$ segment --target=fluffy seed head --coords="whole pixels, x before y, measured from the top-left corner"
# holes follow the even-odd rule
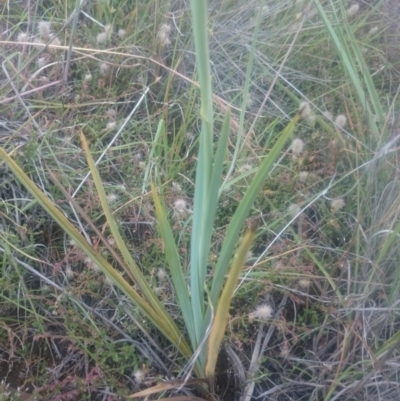
[[[264,16],[264,17],[268,15],[270,13],[270,9],[269,6],[265,5],[264,5],[261,11],[262,12],[262,16]]]
[[[116,127],[116,123],[115,121],[111,121],[107,123],[106,128],[109,131],[114,130]]]
[[[308,102],[302,101],[299,106],[299,110],[301,117],[305,119],[309,118],[312,112],[310,106]]]
[[[106,110],[105,115],[111,120],[115,120],[116,116],[116,110],[112,108],[110,108]]]
[[[162,282],[166,281],[168,277],[168,276],[165,270],[161,268],[160,267],[157,271],[156,275],[159,281]]]
[[[306,171],[303,171],[299,173],[298,177],[299,181],[304,183],[305,182],[306,182],[310,175],[310,173]]]
[[[125,37],[126,33],[127,32],[123,29],[119,29],[118,32],[118,36],[122,39]]]
[[[287,210],[291,217],[294,218],[301,213],[301,209],[300,205],[296,204],[297,203],[293,203],[289,205]]]
[[[44,21],[40,21],[38,24],[38,31],[41,38],[41,39],[46,40],[50,39],[51,24],[50,22]]]
[[[239,167],[238,171],[241,175],[242,174],[253,169],[253,166],[251,164],[247,163]]]
[[[103,63],[100,64],[100,71],[101,75],[106,75],[110,68],[108,64],[103,62]]]
[[[133,375],[136,382],[137,383],[139,384],[142,383],[145,378],[146,375],[144,371],[140,369],[139,369],[135,371]]]
[[[84,80],[86,82],[90,82],[92,79],[92,75],[89,73],[85,75]]]
[[[157,35],[162,47],[164,47],[172,43],[169,38],[169,37],[171,30],[171,26],[167,24],[162,24],[160,27],[160,28]]]
[[[292,153],[297,155],[302,153],[303,151],[304,146],[304,142],[300,139],[299,138],[295,138],[292,142],[290,148],[292,152]]]
[[[45,66],[46,64],[46,58],[44,57],[40,57],[37,61],[38,67],[41,68]]]
[[[105,24],[104,31],[109,39],[110,35],[111,36],[113,29],[112,25],[111,24],[107,24],[106,26]]]
[[[335,120],[335,124],[340,128],[344,128],[347,122],[347,119],[345,115],[343,114],[338,114]]]
[[[373,35],[377,33],[379,28],[377,27],[379,26],[375,26],[371,28],[369,32],[370,35]]]
[[[356,3],[352,5],[346,10],[347,17],[350,18],[356,15],[358,12],[360,8],[359,4]]]
[[[249,317],[250,321],[254,320],[254,319],[262,321],[268,321],[273,315],[273,308],[268,304],[262,304],[257,307],[253,312],[249,314]]]
[[[67,265],[65,271],[66,277],[70,279],[71,279],[75,276],[74,275],[73,271],[70,265]]]
[[[184,199],[180,198],[179,198],[175,200],[174,204],[174,208],[176,212],[181,214],[186,212],[187,210],[187,203]]]
[[[342,198],[339,198],[331,200],[331,210],[333,211],[337,211],[341,209],[345,206],[345,202]]]
[[[17,39],[18,42],[26,42],[28,41],[28,37],[27,33],[23,32],[22,32],[18,34]]]
[[[306,289],[308,289],[310,286],[310,280],[308,279],[300,279],[298,282],[298,284],[301,288]]]
[[[329,111],[325,111],[322,113],[325,118],[329,120],[333,120],[333,114]]]
[[[98,34],[96,38],[96,42],[99,44],[105,43],[107,40],[107,36],[106,32],[102,32]]]
[[[118,200],[118,196],[115,194],[112,193],[107,196],[107,201],[110,203],[114,203]]]
[[[91,259],[89,257],[85,257],[84,262],[87,267],[97,272],[100,272],[101,270],[97,264],[93,263]]]

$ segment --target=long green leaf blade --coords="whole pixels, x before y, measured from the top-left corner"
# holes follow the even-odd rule
[[[242,226],[255,200],[259,193],[267,175],[271,169],[280,152],[294,130],[295,126],[302,116],[298,112],[283,131],[265,159],[255,176],[232,218],[228,228],[215,270],[211,291],[211,301],[213,305],[216,305],[232,254],[235,246]]]
[[[155,208],[157,220],[162,238],[164,243],[164,247],[167,260],[174,286],[182,312],[192,345],[194,347],[196,338],[194,328],[193,316],[191,308],[191,304],[183,271],[176,243],[175,242],[172,230],[169,223],[163,206],[157,193],[157,190],[152,182],[152,192]]]
[[[0,147],[0,155],[17,178],[37,200],[39,203],[61,227],[76,243],[94,263],[98,265],[107,276],[140,310],[165,336],[168,339],[174,344],[181,354],[187,358],[191,357],[192,352],[184,338],[167,324],[164,318],[159,316],[156,312],[130,285],[121,275],[121,274],[108,263],[99,252],[94,249],[64,215],[45,195],[4,150]]]
[[[250,228],[243,239],[237,253],[232,265],[225,285],[218,302],[214,319],[208,342],[207,359],[207,363],[205,369],[205,374],[210,384],[211,390],[213,392],[215,373],[215,369],[221,343],[223,339],[225,332],[229,316],[229,310],[231,302],[238,280],[252,243],[255,233],[255,228]]]
[[[113,236],[125,262],[131,270],[133,277],[143,293],[145,297],[152,307],[164,322],[164,325],[168,325],[171,332],[174,332],[177,338],[182,337],[182,335],[175,323],[162,305],[153,291],[150,287],[142,273],[130,253],[121,235],[117,224],[112,214],[108,204],[106,194],[101,179],[94,161],[92,157],[86,140],[82,131],[81,132],[81,139],[88,163],[104,213]]]

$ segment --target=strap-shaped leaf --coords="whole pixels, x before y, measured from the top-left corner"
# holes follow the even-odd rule
[[[229,316],[229,310],[231,302],[238,280],[252,243],[255,234],[255,230],[252,226],[247,232],[240,245],[230,270],[227,280],[217,304],[216,310],[208,342],[207,359],[205,370],[206,377],[208,380],[210,386],[210,390],[213,391],[215,371],[215,369],[221,343],[224,336]]]
[[[192,353],[190,348],[178,329],[172,329],[170,324],[168,324],[164,316],[160,316],[147,301],[141,297],[121,275],[121,274],[108,263],[99,252],[95,250],[65,216],[23,171],[13,159],[6,153],[4,149],[0,148],[0,155],[17,178],[37,200],[38,202],[61,227],[76,243],[85,253],[107,276],[139,309],[176,347],[183,356],[190,358]]]
[[[96,188],[99,198],[101,202],[102,208],[115,241],[122,255],[124,260],[130,269],[135,281],[139,286],[145,297],[155,311],[163,321],[164,327],[171,331],[179,341],[183,341],[181,333],[175,323],[162,305],[153,291],[150,287],[135,261],[131,255],[129,250],[119,231],[118,226],[112,214],[107,201],[106,193],[96,166],[92,157],[86,140],[82,131],[81,132],[81,139],[88,163]]]
[[[195,348],[195,337],[193,317],[189,295],[186,282],[183,271],[177,246],[175,242],[173,233],[166,215],[165,209],[158,195],[154,184],[152,183],[151,185],[157,220],[164,245],[165,253],[175,290],[178,300],[192,344]]]

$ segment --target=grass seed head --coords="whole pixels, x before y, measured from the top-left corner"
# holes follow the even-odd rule
[[[161,268],[160,267],[157,271],[156,275],[159,281],[161,282],[165,282],[167,280],[168,276],[165,270]]]
[[[249,317],[250,321],[257,320],[263,321],[267,321],[273,317],[273,308],[268,304],[262,304],[257,307],[253,312],[249,314]]]
[[[145,370],[137,369],[134,373],[133,375],[136,382],[138,384],[142,383],[146,376]]]
[[[41,68],[45,66],[46,64],[46,58],[44,57],[40,57],[37,61],[38,67]]]
[[[115,203],[118,199],[118,195],[112,193],[107,196],[107,201],[110,203]]]
[[[111,121],[107,123],[106,128],[109,131],[114,130],[116,127],[116,123],[115,121]]]
[[[344,128],[347,122],[347,119],[345,115],[343,114],[338,114],[335,120],[335,124],[340,128]]]
[[[101,44],[106,42],[107,40],[107,36],[106,32],[102,32],[97,35],[96,40],[97,44]]]
[[[308,119],[312,113],[311,108],[308,102],[303,101],[303,102],[300,103],[299,108],[299,112],[302,118],[304,119]]]
[[[88,73],[89,74],[85,74],[84,81],[84,82],[88,82],[92,81],[92,74]]]
[[[68,264],[66,267],[65,272],[66,276],[68,279],[72,279],[74,277],[74,273],[70,265]]]
[[[292,218],[294,218],[300,214],[301,210],[301,209],[300,205],[296,204],[297,203],[293,203],[289,205],[287,210],[289,214]]]
[[[159,40],[162,47],[163,47],[167,46],[171,44],[169,37],[171,30],[171,26],[167,24],[162,24],[158,32],[157,36]]]
[[[379,29],[378,26],[375,26],[373,27],[369,30],[369,34],[372,35],[376,34],[377,33]]]
[[[40,21],[38,24],[38,31],[41,39],[46,40],[47,40],[50,38],[51,28],[51,23],[46,21]]]
[[[333,114],[329,111],[324,111],[322,114],[325,118],[329,120],[333,120]]]
[[[100,72],[102,76],[106,75],[110,68],[108,64],[103,62],[103,63],[100,64]]]
[[[360,7],[359,4],[356,3],[352,5],[346,10],[347,17],[350,18],[354,17],[359,11]]]
[[[331,200],[331,210],[333,211],[337,211],[341,209],[345,206],[345,202],[342,198],[339,198]]]
[[[23,32],[22,32],[18,34],[17,39],[18,42],[26,42],[28,41],[28,37],[27,33]]]
[[[292,142],[290,148],[292,152],[292,153],[297,155],[302,153],[304,148],[304,142],[300,139],[298,138],[294,138]]]
[[[310,280],[308,279],[301,279],[298,281],[298,285],[303,289],[308,289],[310,286]]]
[[[187,210],[187,204],[186,200],[182,199],[183,198],[179,198],[175,200],[174,204],[174,208],[177,213],[181,214],[186,212]]]

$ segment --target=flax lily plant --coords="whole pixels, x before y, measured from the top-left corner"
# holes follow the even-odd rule
[[[109,206],[103,184],[83,133],[81,131],[81,141],[103,211],[119,252],[114,249],[91,222],[92,227],[125,273],[124,276],[101,255],[59,209],[34,183],[4,149],[0,149],[0,155],[9,168],[40,204],[85,253],[132,302],[176,348],[187,361],[202,385],[203,391],[213,393],[216,362],[227,324],[231,300],[254,236],[256,227],[250,225],[240,241],[239,239],[251,208],[262,187],[266,177],[301,117],[300,109],[279,136],[260,166],[230,222],[211,278],[207,280],[208,255],[211,249],[213,229],[221,190],[225,156],[231,129],[230,112],[227,111],[220,132],[215,133],[213,102],[207,33],[207,2],[203,0],[191,0],[198,74],[201,98],[200,120],[201,126],[196,174],[190,253],[190,268],[187,272],[183,269],[173,231],[167,218],[165,207],[155,184],[151,185],[158,226],[164,243],[165,256],[186,330],[180,329],[150,286],[123,239]],[[74,200],[64,191],[66,197],[78,212],[82,211]],[[164,123],[160,120],[159,131],[165,130]],[[158,390],[165,390],[168,386],[158,386]],[[135,289],[130,283],[135,283]],[[132,397],[142,395],[138,393]]]

